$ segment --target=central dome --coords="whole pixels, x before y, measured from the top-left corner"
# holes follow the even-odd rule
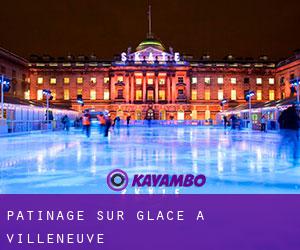
[[[156,49],[163,51],[165,51],[165,48],[162,43],[158,40],[154,38],[148,38],[144,40],[137,46],[136,51],[139,51],[145,49],[149,47],[154,47]]]

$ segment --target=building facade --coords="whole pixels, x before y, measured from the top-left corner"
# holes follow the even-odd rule
[[[270,61],[266,57],[262,57],[257,60],[249,59],[241,59],[228,56],[223,60],[212,60],[209,56],[205,56],[198,60],[183,56],[171,49],[166,49],[161,42],[149,36],[146,40],[142,41],[134,51],[130,49],[120,54],[114,61],[100,61],[94,56],[86,57],[86,56],[59,58],[53,58],[49,56],[32,56],[29,61],[23,60],[24,74],[20,77],[26,81],[21,81],[24,85],[13,87],[17,89],[13,94],[23,95],[23,98],[39,101],[45,101],[43,94],[43,88],[51,91],[53,98],[52,103],[57,104],[80,111],[87,108],[95,111],[108,110],[114,116],[119,115],[122,119],[128,115],[137,120],[148,118],[166,120],[172,119],[179,120],[200,120],[215,119],[216,114],[222,109],[220,102],[224,99],[228,100],[224,108],[233,107],[245,103],[245,93],[250,90],[256,92],[252,102],[266,102],[290,96],[290,79],[300,75],[300,56],[296,55],[283,62],[278,63]],[[84,106],[78,103],[78,98],[83,100]]]

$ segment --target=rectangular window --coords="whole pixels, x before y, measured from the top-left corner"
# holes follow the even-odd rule
[[[78,77],[77,80],[77,84],[82,84],[83,82],[83,77]]]
[[[81,89],[77,89],[77,95],[82,95],[83,94],[83,90]]]
[[[56,84],[56,78],[50,78],[50,84]]]
[[[91,83],[93,84],[97,83],[97,81],[96,77],[91,77],[90,80]]]
[[[69,89],[64,89],[64,100],[69,100],[70,98],[70,96]]]
[[[197,77],[192,77],[192,84],[197,84]]]
[[[152,90],[148,90],[147,93],[147,100],[154,100],[154,91]]]
[[[43,77],[38,77],[37,80],[38,85],[39,84],[43,84]]]
[[[96,100],[96,90],[92,89],[90,91],[90,100]]]
[[[117,76],[117,81],[119,82],[123,82],[123,76]]]
[[[209,77],[205,77],[204,80],[205,85],[206,84],[210,84],[211,82],[211,78]]]
[[[104,77],[103,80],[104,83],[107,84],[109,83],[109,77]]]
[[[197,90],[192,90],[192,100],[197,100]]]
[[[262,78],[256,78],[256,84],[262,84]]]
[[[231,90],[231,100],[237,100],[237,95],[236,90]]]
[[[153,85],[153,80],[154,79],[151,78],[147,79],[148,86],[149,85]]]
[[[218,100],[223,100],[223,90],[218,90]]]
[[[162,85],[166,84],[165,83],[165,79],[164,78],[160,78],[159,80],[159,84]]]
[[[269,90],[269,100],[271,101],[275,100],[275,91],[273,90]]]
[[[210,90],[205,90],[205,100],[210,100]]]
[[[159,90],[159,100],[165,100],[165,90]]]
[[[136,100],[142,100],[142,90],[136,90]]]
[[[43,90],[37,90],[37,100],[43,100]]]
[[[275,79],[273,78],[269,78],[269,84],[274,85],[275,81]]]
[[[178,77],[178,83],[184,83],[184,78],[182,77]]]
[[[142,83],[142,79],[140,78],[136,78],[135,82],[136,82],[137,85],[141,85]]]
[[[117,99],[123,99],[123,90],[122,89],[118,89],[117,94]]]
[[[224,79],[221,77],[220,76],[217,80],[218,84],[223,84],[224,83]]]
[[[231,84],[236,84],[237,82],[237,78],[231,78]]]
[[[64,84],[69,84],[70,82],[70,78],[66,77],[64,77]]]
[[[30,90],[28,90],[24,92],[24,99],[26,100],[30,100]]]
[[[104,92],[104,100],[109,100],[110,98],[110,93],[108,89],[105,89]]]
[[[256,94],[258,102],[259,101],[263,100],[262,99],[262,90],[257,90],[257,94]]]
[[[51,94],[53,98],[52,100],[56,100],[56,90],[54,89],[55,90],[50,90],[51,92]]]

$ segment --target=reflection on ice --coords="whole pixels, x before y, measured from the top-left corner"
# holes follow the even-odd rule
[[[106,176],[111,169],[119,168],[125,170],[131,178],[135,173],[187,174],[204,174],[208,178],[205,187],[180,189],[172,188],[144,188],[138,189],[129,187],[122,193],[145,194],[184,193],[299,193],[300,179],[300,167],[299,144],[287,135],[268,133],[237,131],[226,133],[221,129],[216,128],[194,127],[131,127],[120,129],[120,133],[112,133],[107,139],[100,136],[95,128],[90,139],[85,138],[80,131],[73,131],[67,134],[61,132],[45,134],[38,134],[0,139],[2,150],[0,157],[0,193],[111,193],[106,184]],[[281,136],[287,136],[289,141],[283,140]]]

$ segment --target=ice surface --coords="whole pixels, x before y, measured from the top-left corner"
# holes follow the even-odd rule
[[[115,131],[110,134],[108,139],[99,134],[97,128],[93,128],[91,138],[86,138],[79,129],[68,132],[53,132],[20,136],[0,138],[1,151],[0,160],[0,193],[115,193],[109,189],[106,183],[106,176],[112,170],[118,168],[126,171],[131,178],[134,174],[149,173],[174,174],[205,174],[208,182],[201,188],[184,188],[179,189],[171,188],[145,188],[139,189],[128,188],[123,193],[193,193],[197,194],[238,193],[300,193],[300,163],[299,144],[284,139],[281,134],[275,132],[269,133],[263,133],[256,131],[229,131],[225,133],[223,129],[217,128],[185,126],[187,127],[139,127],[121,128],[119,132]]]

